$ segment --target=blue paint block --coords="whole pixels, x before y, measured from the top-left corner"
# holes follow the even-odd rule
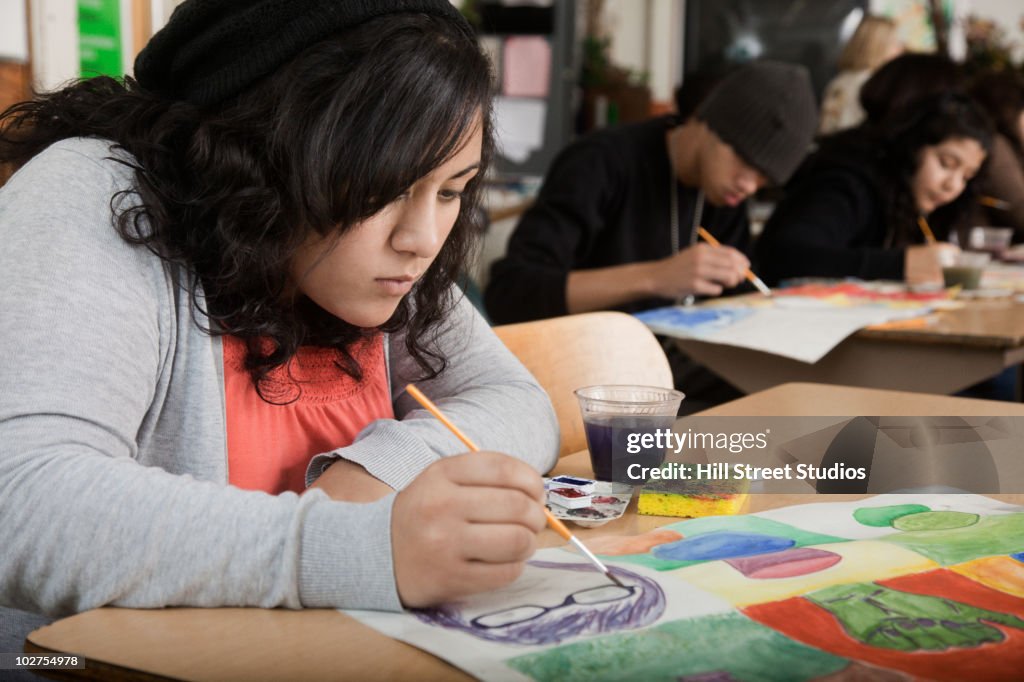
[[[789,538],[753,533],[738,533],[725,531],[689,537],[675,542],[656,546],[652,550],[652,554],[659,559],[682,561],[709,561],[750,556],[781,551],[796,545],[795,541]]]

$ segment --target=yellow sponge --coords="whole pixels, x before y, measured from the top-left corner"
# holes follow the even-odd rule
[[[736,514],[741,511],[748,498],[749,482],[744,480],[688,480],[684,481],[653,481],[642,487],[638,500],[638,513],[645,515],[684,517],[695,517]]]

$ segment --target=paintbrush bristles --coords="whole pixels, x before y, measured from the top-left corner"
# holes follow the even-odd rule
[[[758,277],[748,270],[748,271],[752,277],[751,281],[756,288],[766,297],[771,297],[772,293],[769,287]]]
[[[748,267],[744,274],[745,278],[752,283],[759,292],[768,297],[771,297],[771,291],[763,281]],[[703,226],[697,226],[697,234],[713,247],[717,248],[721,246],[720,242],[709,232]]]

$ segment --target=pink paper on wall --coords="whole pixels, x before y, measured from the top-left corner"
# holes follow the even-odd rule
[[[551,67],[551,48],[546,38],[539,36],[514,36],[505,41],[503,53],[503,94],[507,96],[520,97],[544,97],[548,96]]]

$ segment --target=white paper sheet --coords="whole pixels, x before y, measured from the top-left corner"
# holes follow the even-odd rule
[[[788,297],[783,304],[763,307],[736,308],[724,307],[691,308],[672,307],[646,311],[637,315],[654,333],[677,338],[687,338],[756,350],[812,364],[821,359],[850,335],[869,325],[920,316],[929,310],[925,308],[904,310],[872,305],[856,306],[837,306],[811,298]],[[719,319],[704,323],[699,320],[709,311],[719,311]]]
[[[537,552],[522,576],[509,587],[469,598],[451,608],[466,629],[430,623],[413,615],[347,610],[349,615],[385,634],[435,654],[483,680],[529,680],[526,676],[505,665],[505,660],[516,656],[543,651],[564,642],[642,627],[676,619],[684,615],[695,617],[730,612],[733,607],[721,599],[681,581],[659,581],[656,572],[635,565],[611,569],[628,587],[639,591],[618,602],[610,601],[582,606],[566,603],[572,595],[581,596],[615,586],[582,558],[559,549],[545,549]],[[604,623],[562,622],[561,629],[553,622],[563,615],[571,617],[589,606],[595,609],[614,608],[619,603],[626,609]],[[534,620],[538,625],[531,630],[514,626],[492,627],[488,632],[469,624],[475,619],[528,617],[543,609],[549,609]],[[529,642],[529,638],[549,640],[541,644]],[[479,636],[466,633],[475,629]],[[585,634],[571,634],[578,629]]]

